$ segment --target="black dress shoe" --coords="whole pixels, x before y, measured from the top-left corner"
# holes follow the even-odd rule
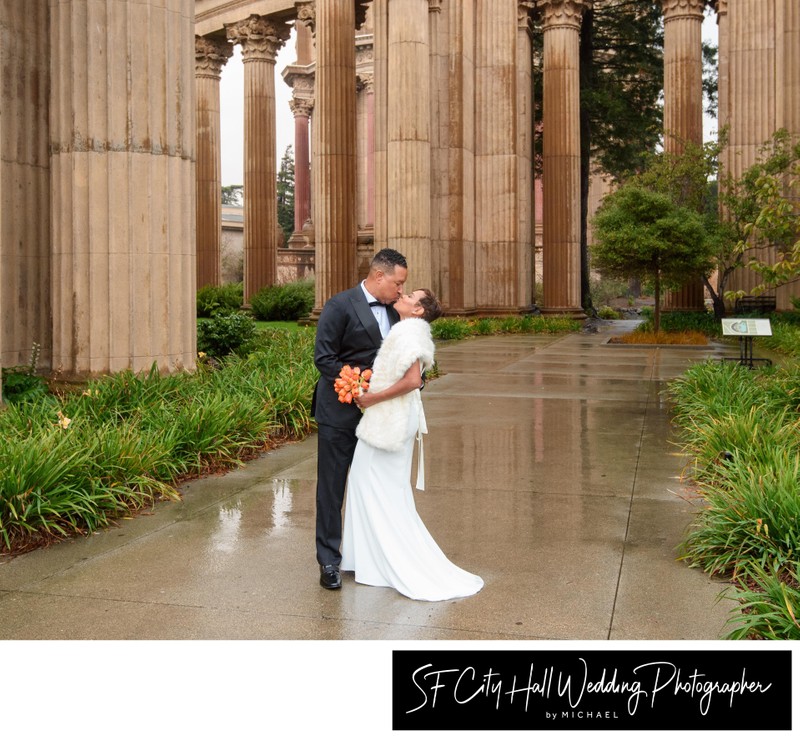
[[[341,577],[338,566],[331,565],[320,566],[320,584],[323,588],[330,589],[336,589],[341,588],[342,584]]]

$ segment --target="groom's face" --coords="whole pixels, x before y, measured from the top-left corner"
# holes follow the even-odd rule
[[[378,271],[377,276],[377,289],[373,293],[378,300],[387,304],[393,304],[402,295],[407,276],[407,268],[400,266],[395,266],[391,272]]]

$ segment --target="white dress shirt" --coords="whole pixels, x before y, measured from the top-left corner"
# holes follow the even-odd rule
[[[373,314],[377,320],[382,337],[385,338],[389,332],[391,326],[388,317],[386,305],[376,305],[371,308]],[[369,293],[365,286],[365,282],[362,281],[361,286],[368,302],[376,301],[376,298]]]

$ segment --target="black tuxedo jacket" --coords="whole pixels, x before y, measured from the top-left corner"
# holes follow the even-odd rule
[[[329,298],[321,312],[317,326],[314,361],[321,376],[315,388],[312,403],[312,412],[318,423],[343,428],[355,428],[361,418],[361,412],[356,404],[340,403],[333,385],[343,365],[364,369],[371,368],[382,340],[378,324],[361,287],[357,286]],[[390,326],[399,321],[399,316],[393,307],[386,307]]]

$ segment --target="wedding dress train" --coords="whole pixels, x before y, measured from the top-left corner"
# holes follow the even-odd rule
[[[448,560],[427,529],[417,512],[410,480],[414,439],[412,434],[401,451],[394,452],[378,449],[362,440],[358,442],[349,475],[345,512],[341,569],[354,572],[356,581],[366,585],[393,587],[402,594],[415,600],[436,601],[464,597],[475,594],[484,586],[481,578],[460,568]]]

